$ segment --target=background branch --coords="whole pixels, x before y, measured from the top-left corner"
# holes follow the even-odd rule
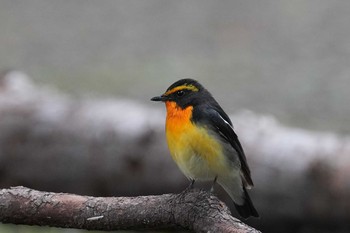
[[[42,192],[22,187],[15,187],[10,189],[2,189],[0,192],[0,222],[7,223],[47,226],[69,228],[74,228],[92,230],[109,230],[132,229],[142,230],[147,229],[178,228],[193,230],[196,232],[259,232],[231,216],[229,211],[225,204],[208,192],[196,190],[188,190],[178,194],[167,194],[156,196],[122,197],[93,197],[62,193]]]
[[[57,90],[35,84],[24,73],[10,72],[3,80],[0,90],[0,188],[22,185],[33,189],[96,196],[133,196],[169,193],[180,193],[189,183],[172,160],[165,142],[164,127],[165,109],[161,106],[154,108],[145,101],[141,104],[134,101],[111,98],[75,98]],[[253,201],[261,216],[261,220],[249,219],[246,223],[263,231],[291,232],[290,226],[300,226],[310,225],[319,227],[320,231],[325,228],[350,229],[350,181],[350,136],[328,132],[321,132],[285,126],[272,116],[256,114],[250,111],[242,111],[230,115],[236,131],[246,152],[255,186],[250,192]],[[232,204],[231,199],[225,199],[226,195],[217,185],[218,197],[228,205]]]

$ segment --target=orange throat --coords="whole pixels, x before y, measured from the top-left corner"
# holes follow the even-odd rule
[[[166,124],[166,130],[167,134],[173,135],[177,135],[181,134],[181,131],[190,124],[191,124],[190,120],[192,116],[192,112],[193,108],[192,106],[186,107],[188,108],[183,109],[179,106],[173,101],[167,101],[165,102],[167,111]]]

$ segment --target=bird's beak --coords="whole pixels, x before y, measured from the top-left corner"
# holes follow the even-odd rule
[[[164,101],[168,100],[167,96],[161,95],[162,96],[158,96],[151,98],[151,101],[160,101],[164,102]]]

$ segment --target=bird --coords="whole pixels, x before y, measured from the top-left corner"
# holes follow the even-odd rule
[[[244,151],[240,142],[233,128],[231,120],[208,90],[202,86],[199,82],[193,79],[185,78],[187,79],[181,79],[172,84],[162,95],[151,98],[151,101],[157,101],[164,102],[166,107],[166,120],[165,127],[167,144],[171,155],[173,159],[181,171],[190,181],[190,188],[192,188],[196,180],[203,181],[213,181],[213,187],[216,182],[226,191],[233,201],[237,211],[241,217],[246,219],[252,216],[260,217],[252,202],[248,194],[247,189],[253,188],[253,183],[250,171]]]

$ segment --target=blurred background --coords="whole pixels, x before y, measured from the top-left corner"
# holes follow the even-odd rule
[[[22,1],[16,0],[0,0],[0,69],[3,73],[0,83],[0,115],[0,182],[1,188],[22,185],[47,191],[73,192],[86,195],[142,195],[181,191],[188,183],[168,158],[163,131],[165,115],[164,106],[151,103],[149,99],[164,92],[169,85],[181,78],[195,78],[208,88],[223,107],[236,121],[247,149],[252,155],[251,167],[257,171],[256,190],[251,191],[263,218],[248,223],[263,231],[282,232],[349,232],[349,220],[346,214],[350,207],[346,202],[350,184],[344,177],[348,177],[344,166],[340,176],[337,172],[340,159],[347,157],[350,128],[349,86],[350,82],[350,1],[323,0],[307,1],[228,1],[182,1],[169,1],[151,0],[145,1],[83,0],[65,1],[43,0]],[[312,161],[302,173],[291,169],[292,179],[303,192],[293,200],[293,184],[272,180],[269,161],[261,162],[260,151],[246,132],[255,132],[258,125],[262,131],[282,127],[286,132],[295,128],[292,142],[288,137],[277,147],[290,143],[306,155],[313,154]],[[0,232],[47,232],[47,229],[0,225]],[[21,70],[18,88],[11,92],[5,91],[11,70]],[[153,169],[166,173],[171,165],[172,171],[162,177],[161,188],[152,183]],[[302,209],[310,192],[318,197],[306,210]],[[289,160],[280,159],[277,167],[292,160],[297,153],[291,153]],[[50,232],[80,232],[84,231],[50,229]],[[312,146],[305,142],[305,134],[314,140]],[[282,191],[274,197],[265,190]],[[285,213],[283,209],[297,206],[295,210]],[[156,157],[144,159],[145,153],[156,155]],[[46,163],[48,171],[36,168]],[[140,181],[140,174],[150,180]],[[327,153],[320,161],[317,155]],[[130,182],[135,182],[135,187],[130,187]],[[298,142],[306,146],[300,149]],[[342,163],[347,169],[350,163]],[[342,206],[341,211],[333,206]]]

